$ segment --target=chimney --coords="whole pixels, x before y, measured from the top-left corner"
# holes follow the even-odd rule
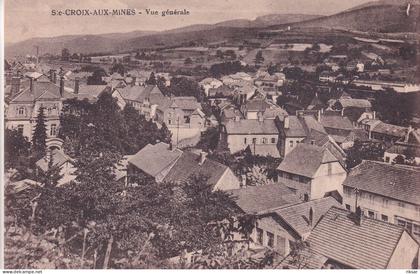
[[[54,69],[52,72],[52,81],[55,85],[57,81],[57,77],[56,72]]]
[[[362,210],[361,209],[359,205],[356,209],[355,214],[355,221],[356,225],[360,225],[359,226],[362,224],[363,214]]]
[[[60,81],[60,96],[63,97],[64,91],[64,78],[65,77],[61,76]]]
[[[241,188],[246,188],[247,183],[247,179],[245,178],[247,178],[245,174],[242,174],[241,177],[241,186],[240,184]]]
[[[309,224],[312,228],[313,224],[313,220],[314,212],[313,207],[310,207],[309,214]]]
[[[169,144],[169,150],[172,151],[173,150],[173,146],[171,141]]]
[[[285,116],[284,119],[284,128],[287,129],[289,128],[289,116]]]
[[[376,111],[373,111],[373,120],[376,120]]]
[[[206,159],[206,157],[207,153],[203,151],[202,152],[201,150],[200,155],[199,165],[202,165]]]
[[[29,78],[30,82],[30,92],[33,92],[33,78],[31,77]]]
[[[49,79],[52,83],[53,81],[53,71],[51,68],[49,71]]]
[[[321,122],[321,110],[318,110],[317,117],[318,122]]]
[[[235,121],[238,122],[240,121],[240,116],[239,115],[235,115]]]
[[[12,77],[11,88],[11,95],[14,95],[20,92],[20,79],[21,81],[20,77]]]
[[[258,120],[259,122],[263,122],[264,120],[263,113],[262,112],[258,112]]]
[[[79,89],[80,79],[79,77],[76,77],[75,80],[74,93],[77,94],[79,93]]]

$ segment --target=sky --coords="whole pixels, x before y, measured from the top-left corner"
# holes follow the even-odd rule
[[[5,5],[5,43],[16,42],[36,37],[50,37],[75,34],[95,34],[121,32],[127,32],[137,30],[151,30],[158,31],[176,28],[194,24],[210,24],[233,19],[254,19],[258,16],[277,13],[282,14],[290,13],[330,15],[372,0],[242,0],[104,0],[6,0]],[[128,16],[51,16],[51,10],[82,9],[127,9],[135,9],[142,12],[142,15]],[[189,10],[190,16],[145,16],[145,8],[159,11],[168,9]]]

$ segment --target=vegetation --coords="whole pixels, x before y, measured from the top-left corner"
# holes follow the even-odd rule
[[[43,157],[45,155],[46,151],[46,143],[47,135],[45,121],[45,116],[43,107],[40,107],[38,113],[36,120],[35,130],[34,130],[32,138],[32,150],[35,157],[39,159]]]

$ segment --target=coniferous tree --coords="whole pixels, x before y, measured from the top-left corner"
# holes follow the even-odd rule
[[[169,144],[170,143],[171,143],[172,132],[169,130],[165,123],[163,123],[161,128],[159,130],[159,137],[161,141]]]
[[[38,116],[37,116],[35,129],[33,133],[32,140],[32,148],[33,152],[37,158],[41,158],[45,156],[46,150],[46,143],[47,135],[45,121],[45,116],[43,107],[39,108]]]

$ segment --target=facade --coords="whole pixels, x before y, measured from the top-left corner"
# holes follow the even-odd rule
[[[279,157],[279,152],[277,147],[278,139],[278,130],[274,120],[264,120],[262,117],[257,120],[229,120],[225,125],[225,129],[222,135],[226,140],[231,153],[233,154],[249,147],[252,153],[255,155]]]
[[[296,148],[287,155],[280,164],[277,169],[278,173],[278,181],[283,183],[301,198],[306,201],[322,198],[334,192],[338,192],[342,196],[342,182],[346,179],[347,173],[345,169],[338,159],[330,152],[328,148],[310,144],[299,144]]]
[[[343,202],[348,210],[355,211],[356,205],[360,207],[363,213],[368,217],[403,226],[418,240],[420,239],[420,202],[419,198],[420,183],[419,179],[420,173],[418,170],[407,167],[392,165],[385,163],[369,161],[363,161],[361,164],[352,169],[347,178],[343,183],[344,193]]]

